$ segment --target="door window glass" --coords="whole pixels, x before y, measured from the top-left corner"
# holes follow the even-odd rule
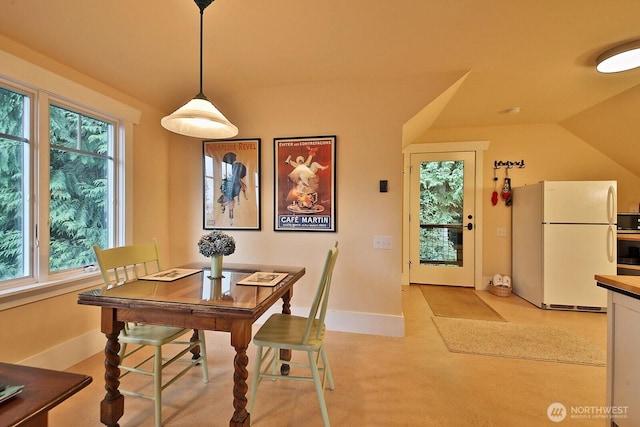
[[[464,161],[432,161],[420,163],[420,264],[457,267],[463,267],[463,213],[464,187],[463,183],[464,171]]]

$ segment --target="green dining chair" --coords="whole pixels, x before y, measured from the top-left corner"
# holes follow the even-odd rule
[[[249,410],[251,414],[255,402],[258,385],[263,379],[305,381],[314,382],[321,412],[325,427],[330,426],[328,414],[324,397],[325,380],[328,380],[329,389],[334,390],[334,385],[324,345],[325,325],[325,319],[333,270],[338,254],[338,242],[328,252],[321,277],[311,309],[307,317],[283,314],[274,314],[261,326],[253,338],[253,342],[257,347],[256,356],[251,384]],[[307,351],[308,364],[284,360],[280,359],[280,350]],[[290,375],[288,367],[296,367],[305,368],[306,375]],[[279,366],[282,373],[278,373]]]
[[[154,400],[155,427],[160,427],[162,423],[162,391],[196,365],[201,365],[204,383],[208,383],[208,370],[205,339],[204,332],[184,328],[135,323],[127,323],[118,338],[121,345],[119,353],[121,359],[120,370],[125,372],[120,375],[120,379],[131,373],[153,377],[153,395],[127,390],[119,389],[122,394]],[[141,277],[161,270],[156,239],[152,243],[119,247],[101,250],[97,244],[93,247],[105,284],[112,286],[118,286]],[[163,380],[162,370],[176,362],[185,363],[180,371]],[[141,357],[129,364],[124,360],[146,347],[153,347],[154,351],[150,356]],[[170,358],[163,357],[162,347],[170,344],[173,350]],[[200,357],[184,357],[197,347],[200,349]],[[180,338],[189,333],[194,334],[190,341]],[[152,368],[148,368],[150,359]]]

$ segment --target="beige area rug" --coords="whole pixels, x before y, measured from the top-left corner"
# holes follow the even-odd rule
[[[482,320],[505,321],[505,319],[494,310],[479,297],[473,288],[454,287],[450,286],[424,285],[419,286],[432,311],[436,316],[443,317],[449,317]]]
[[[439,317],[431,317],[450,352],[495,356],[499,357],[516,358],[566,363],[606,366],[606,351],[569,330],[550,326]]]

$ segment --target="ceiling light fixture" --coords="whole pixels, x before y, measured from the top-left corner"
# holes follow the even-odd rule
[[[640,66],[640,40],[636,40],[613,48],[601,54],[596,61],[597,63],[596,70],[602,73],[615,73],[630,70]]]
[[[233,137],[238,134],[238,128],[234,125],[207,99],[202,90],[203,83],[203,13],[205,8],[211,4],[214,0],[194,0],[200,11],[200,91],[195,97],[172,114],[161,119],[161,125],[165,128],[176,133],[192,137],[217,139],[221,139]]]

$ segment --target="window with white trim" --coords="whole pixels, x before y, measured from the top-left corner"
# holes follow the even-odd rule
[[[119,148],[123,146],[124,130],[120,119],[42,90],[0,79],[0,290],[31,284],[45,283],[78,275],[95,262],[92,246],[97,243],[101,248],[112,247],[121,242],[124,224],[123,209],[119,209],[124,198],[122,186],[123,160]]]

